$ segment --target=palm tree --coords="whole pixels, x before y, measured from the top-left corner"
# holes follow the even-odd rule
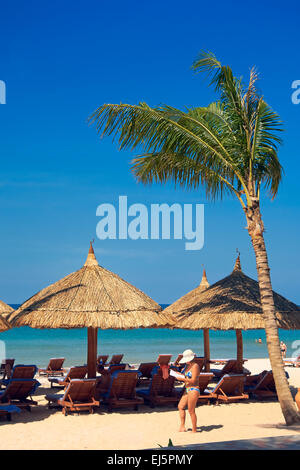
[[[268,191],[273,198],[276,196],[283,172],[277,153],[281,141],[277,134],[283,128],[279,117],[264,100],[256,88],[257,73],[254,67],[251,71],[249,83],[246,87],[242,80],[235,77],[230,67],[222,65],[212,53],[202,52],[192,66],[194,72],[206,72],[210,80],[209,85],[214,87],[220,98],[208,106],[191,108],[184,111],[165,105],[150,108],[145,102],[137,105],[121,104],[105,104],[98,108],[89,118],[91,123],[95,123],[97,132],[118,137],[120,149],[131,149],[142,148],[143,154],[134,158],[132,169],[138,181],[148,185],[154,182],[164,183],[168,181],[189,189],[205,188],[207,198],[213,200],[220,198],[227,194],[235,196],[241,204],[247,220],[247,228],[255,252],[262,307],[264,316],[268,350],[279,400],[285,420],[288,425],[300,422],[300,415],[296,409],[284,370],[279,344],[279,340],[267,253],[264,238],[264,226],[261,215],[260,202],[263,189]]]

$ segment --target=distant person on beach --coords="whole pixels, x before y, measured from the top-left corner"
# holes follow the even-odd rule
[[[200,369],[198,364],[194,362],[195,354],[192,350],[184,350],[182,359],[179,362],[179,364],[186,364],[182,374],[178,375],[176,378],[181,381],[185,383],[186,390],[179,402],[178,406],[180,417],[181,424],[179,431],[184,432],[186,431],[185,422],[186,414],[185,410],[187,406],[191,418],[192,424],[192,431],[193,433],[197,432],[197,417],[195,411],[195,409],[199,395],[200,395],[199,382]]]
[[[285,358],[286,356],[287,347],[285,343],[282,340],[280,343],[280,348],[282,356],[282,358]]]

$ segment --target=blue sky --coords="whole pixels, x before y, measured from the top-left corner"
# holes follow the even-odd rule
[[[299,179],[300,164],[299,153],[300,105],[291,104],[292,82],[300,79],[299,60],[299,2],[252,2],[250,7],[239,2],[157,1],[148,2],[60,1],[54,0],[46,2],[18,0],[1,4],[0,48],[0,80],[6,81],[7,103],[0,106],[0,155],[1,161],[0,184],[0,299],[10,303],[19,303],[50,283],[81,267],[85,259],[90,239],[96,238],[96,207],[103,202],[116,203],[119,195],[128,195],[128,203],[205,203],[205,243],[202,251],[184,251],[184,241],[166,241],[96,240],[94,247],[100,263],[143,290],[160,303],[171,302],[198,284],[204,264],[210,282],[215,282],[232,271],[237,246],[240,250],[243,269],[249,275],[256,278],[255,261],[243,214],[237,202],[230,200],[214,203],[206,202],[204,192],[186,192],[167,186],[144,187],[136,183],[129,169],[132,156],[131,152],[119,152],[109,138],[99,141],[94,128],[87,125],[87,118],[100,104],[145,101],[151,105],[166,103],[177,107],[205,105],[216,98],[202,77],[192,74],[190,67],[200,49],[213,51],[222,62],[230,64],[236,75],[248,76],[250,67],[256,64],[261,76],[260,87],[266,99],[281,116],[285,125],[284,144],[279,155],[285,170],[285,176],[276,201],[264,200],[262,206],[274,290],[299,303]]]

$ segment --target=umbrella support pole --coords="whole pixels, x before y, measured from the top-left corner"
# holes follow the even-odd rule
[[[243,369],[243,342],[242,331],[241,329],[237,329],[236,331],[237,349],[237,354],[238,372],[241,373],[242,373]]]
[[[210,329],[206,328],[204,330],[203,328],[204,347],[205,366],[205,370],[206,372],[210,372],[210,345],[209,334],[209,330]]]
[[[89,327],[88,328],[88,350],[87,354],[88,374],[88,378],[94,378],[96,377],[96,373],[97,351],[97,328]]]

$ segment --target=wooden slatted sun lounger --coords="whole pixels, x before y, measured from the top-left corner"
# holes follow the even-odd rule
[[[175,378],[172,376],[168,376],[168,378],[164,379],[161,369],[157,365],[152,371],[152,376],[149,387],[148,389],[138,390],[137,395],[144,399],[145,404],[149,405],[152,409],[156,406],[168,405],[172,405],[177,406],[179,400],[182,393],[182,388],[179,392],[175,388]]]
[[[136,370],[140,373],[138,381],[138,385],[140,385],[148,381],[150,381],[153,368],[157,366],[157,363],[153,362],[148,362],[150,363],[141,363],[138,369]]]
[[[124,355],[125,354],[116,354],[114,355],[113,355],[109,363],[107,364],[110,365],[115,365],[120,364],[122,359],[123,359]]]
[[[207,395],[205,392],[210,382],[213,378],[213,374],[211,373],[200,373],[199,380],[199,384],[200,394],[198,400],[198,402],[202,402],[205,401],[209,402]]]
[[[220,379],[218,383],[212,391],[207,390],[202,394],[210,399],[216,399],[217,403],[220,401],[227,402],[232,402],[238,400],[248,399],[249,398],[248,394],[244,392],[244,382],[245,378],[243,374],[231,375],[226,374]]]
[[[171,359],[172,355],[166,354],[160,354],[158,357],[157,361],[156,361],[160,366],[163,365],[168,365]]]
[[[94,408],[99,406],[99,401],[95,399],[95,391],[96,379],[72,379],[68,384],[63,394],[59,395],[60,394],[47,394],[45,397],[48,402],[48,407],[51,408],[51,405],[58,406],[62,407],[62,411],[65,416],[70,412],[88,411],[93,414]]]
[[[274,380],[272,371],[266,371],[262,376],[258,382],[253,386],[248,386],[247,389],[247,393],[257,398],[276,398],[277,394]]]
[[[11,373],[10,378],[1,380],[1,385],[7,386],[11,379],[33,379],[38,369],[36,365],[15,365],[12,370]]]
[[[124,363],[122,364],[117,364],[111,365],[107,367],[101,366],[98,367],[98,372],[102,375],[100,376],[105,376],[109,375],[110,376],[114,371],[119,370],[125,370],[127,366],[128,365]]]
[[[234,361],[235,362],[238,360],[234,358],[229,358],[231,359],[211,359],[208,361],[212,364],[216,364],[225,365],[230,361]],[[245,358],[241,361],[244,363],[249,360]]]
[[[2,375],[2,379],[8,379],[11,377],[11,373],[14,365],[15,359],[10,359],[9,358],[2,360],[0,367],[0,374]]]
[[[26,408],[30,411],[32,405],[37,405],[38,403],[32,399],[32,397],[37,389],[41,384],[37,380],[33,379],[11,379],[8,384],[4,391],[0,392],[0,402],[4,404],[16,405],[19,408]]]
[[[75,366],[70,368],[68,372],[65,376],[61,378],[55,377],[48,377],[48,379],[51,385],[51,388],[56,387],[64,388],[65,387],[69,384],[70,380],[75,379],[84,379],[87,373],[87,366]]]
[[[240,374],[239,372],[239,368],[238,361],[235,359],[231,359],[226,362],[226,363],[222,369],[211,369],[210,372],[212,372],[216,378],[221,378],[223,375],[228,374]],[[249,374],[250,376],[250,371],[246,370],[248,369],[243,368],[243,374],[245,375]]]
[[[122,363],[124,364],[119,363],[121,364],[113,364],[109,366],[106,370],[106,373],[111,374],[112,374],[116,371],[121,370],[125,370],[127,365],[128,364]]]
[[[110,385],[111,379],[111,374],[104,374],[100,376],[98,376],[96,377],[95,396],[96,399],[100,399],[108,390]]]
[[[259,373],[260,374],[249,375],[245,377],[244,386],[244,390],[247,391],[249,387],[251,388],[255,387],[268,371],[265,370]]]
[[[225,365],[230,359],[210,359],[209,362],[211,364],[221,365]]]
[[[97,358],[97,365],[105,366],[107,362],[109,355],[99,355]]]
[[[62,366],[65,360],[65,358],[51,358],[48,365],[46,369],[41,368],[38,372],[39,372],[39,375],[43,375],[50,376],[48,375],[54,376],[59,375],[63,376],[67,369],[63,369]]]
[[[139,405],[143,404],[143,399],[138,397],[137,397],[135,389],[139,376],[139,372],[135,370],[117,370],[111,375],[110,382],[107,392],[102,395],[103,403],[107,405],[110,412],[113,408],[126,407],[133,407],[136,411]]]
[[[166,380],[169,374],[170,362],[172,355],[166,354],[160,354],[157,360],[157,363],[161,369],[164,380],[165,378]]]
[[[107,392],[109,388],[112,374],[116,371],[123,370],[127,369],[126,368],[126,364],[115,364],[117,365],[112,365],[105,369],[104,367],[99,371],[101,375],[96,378],[96,398],[100,397],[101,396]]]

